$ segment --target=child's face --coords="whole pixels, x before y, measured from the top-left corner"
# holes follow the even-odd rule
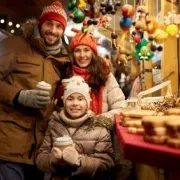
[[[86,113],[88,105],[87,106],[87,102],[85,98],[82,94],[78,93],[74,93],[70,95],[69,95],[66,100],[65,103],[65,107],[68,114],[74,119],[81,117]]]

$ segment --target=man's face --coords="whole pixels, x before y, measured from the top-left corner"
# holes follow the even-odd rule
[[[63,26],[59,22],[52,20],[48,20],[50,21],[45,21],[42,25],[40,31],[41,37],[44,38],[46,45],[50,46],[58,44],[63,34],[64,30],[63,31]]]

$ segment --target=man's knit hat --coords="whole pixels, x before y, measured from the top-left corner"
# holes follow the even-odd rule
[[[93,36],[88,33],[86,33],[79,31],[71,40],[70,47],[69,45],[70,51],[71,52],[73,52],[76,47],[82,45],[84,45],[90,47],[95,54],[97,54],[97,43],[95,39],[94,40]]]
[[[39,25],[43,24],[46,21],[50,20],[54,20],[62,24],[64,31],[67,25],[67,16],[65,10],[64,10],[62,5],[60,1],[54,1],[51,5],[44,7],[41,15],[39,21]]]
[[[73,76],[73,77],[69,79],[69,82],[66,87],[64,91],[63,97],[63,101],[65,105],[65,102],[68,96],[69,96],[74,93],[78,93],[82,94],[85,98],[87,102],[88,106],[89,107],[91,99],[90,96],[90,89],[88,85],[81,76]]]

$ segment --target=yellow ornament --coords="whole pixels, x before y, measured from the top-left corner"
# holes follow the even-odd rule
[[[159,29],[156,29],[154,35],[153,36],[156,43],[160,44],[165,42],[165,41],[168,37],[168,33],[163,30]]]
[[[78,8],[82,9],[86,7],[86,5],[85,0],[79,0]]]
[[[178,31],[178,26],[175,24],[171,24],[166,27],[166,31],[169,35],[174,37],[175,36],[177,35],[179,30]]]

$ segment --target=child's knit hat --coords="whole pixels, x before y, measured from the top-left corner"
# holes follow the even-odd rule
[[[68,96],[74,93],[78,93],[82,94],[85,98],[87,102],[88,106],[89,107],[91,99],[90,96],[90,89],[88,85],[81,76],[74,76],[70,78],[69,81],[69,82],[64,90],[63,99],[64,105],[65,103],[65,102]]]
[[[67,23],[67,16],[65,10],[64,10],[62,5],[60,1],[54,1],[51,5],[44,7],[42,13],[40,17],[39,22],[40,25],[44,23],[46,21],[50,20],[54,20],[62,24],[64,30],[65,30]]]

